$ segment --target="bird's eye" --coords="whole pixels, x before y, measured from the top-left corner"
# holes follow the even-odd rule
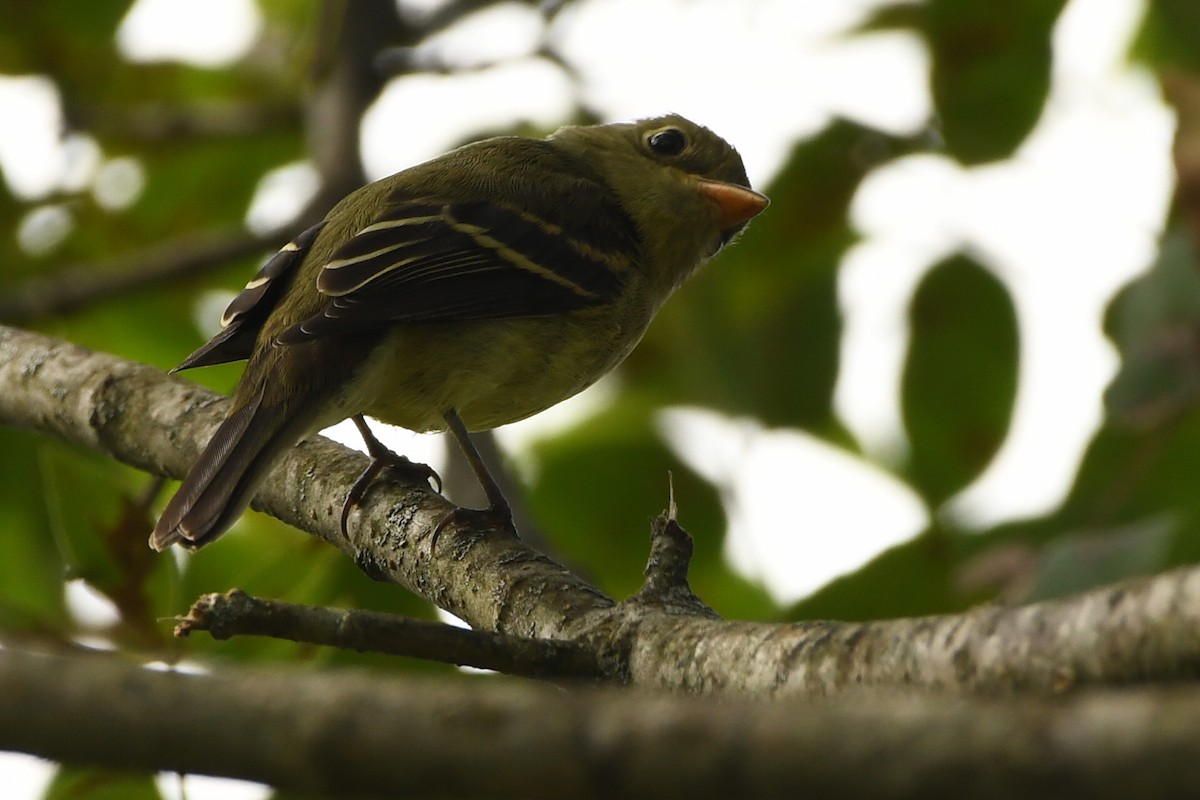
[[[648,139],[648,143],[651,149],[658,154],[671,156],[678,155],[685,149],[687,141],[683,132],[675,128],[666,128],[652,134]]]

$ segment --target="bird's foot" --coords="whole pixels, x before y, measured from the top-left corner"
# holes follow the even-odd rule
[[[413,461],[382,447],[382,452],[373,452],[370,464],[359,476],[351,487],[343,504],[340,523],[342,535],[348,537],[348,518],[351,510],[360,503],[371,483],[385,470],[390,470],[404,483],[417,485],[433,483],[438,493],[442,491],[442,480],[434,469],[425,464]]]
[[[447,525],[479,527],[498,530],[515,539],[520,538],[514,523],[510,507],[505,503],[498,503],[483,509],[476,509],[457,507],[446,514],[434,529],[430,539],[430,553],[434,551],[439,535]]]

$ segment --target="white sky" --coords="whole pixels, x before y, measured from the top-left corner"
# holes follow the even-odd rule
[[[761,580],[781,602],[794,600],[924,529],[931,513],[946,513],[973,527],[1049,512],[1061,502],[1101,414],[1100,397],[1118,362],[1100,329],[1101,313],[1115,291],[1152,261],[1172,186],[1169,146],[1174,124],[1150,78],[1122,62],[1145,0],[1070,0],[1055,32],[1055,59],[1050,100],[1037,127],[1012,160],[967,170],[940,156],[924,154],[893,161],[866,178],[852,204],[853,222],[864,237],[841,264],[839,298],[846,323],[835,408],[869,453],[886,462],[902,458],[906,447],[896,398],[907,339],[906,304],[927,268],[964,246],[1007,286],[1016,303],[1021,336],[1020,386],[1013,428],[998,457],[979,480],[942,509],[926,509],[916,495],[873,465],[797,431],[777,431],[702,409],[673,409],[662,414],[660,430],[681,457],[720,488],[730,516],[727,554],[738,569]],[[565,10],[549,34],[583,75],[582,94],[590,106],[614,121],[675,110],[711,127],[739,147],[754,185],[767,186],[795,141],[817,133],[839,114],[894,133],[914,133],[931,114],[927,56],[916,38],[902,33],[844,36],[879,0],[591,0]],[[558,69],[539,59],[523,58],[462,76],[422,76],[393,80],[363,123],[363,153],[369,172],[377,178],[442,152],[465,136],[523,119],[553,126],[569,112],[573,86]],[[58,188],[88,186],[101,193],[105,166],[136,187],[139,176],[83,134],[60,140],[61,115],[54,86],[43,77],[0,77],[0,119],[24,119],[24,126],[0,126],[0,163],[10,190],[25,198],[42,198]],[[140,0],[116,38],[126,56],[141,60],[176,59],[216,66],[237,58],[252,44],[262,22],[251,0]],[[538,468],[518,455],[524,442],[551,433],[604,402],[609,387],[601,385],[535,419],[498,431],[524,470]],[[474,26],[506,56],[534,47],[539,27],[528,9],[514,5],[495,10]],[[250,217],[254,225],[267,225],[312,190],[312,170],[295,164],[273,175]],[[21,230],[33,245],[51,250],[72,225],[68,208],[45,205]],[[9,768],[35,760],[0,754],[8,798],[35,798],[50,772]],[[392,446],[415,458],[441,459],[441,442],[397,430]],[[259,786],[217,783],[209,792],[199,781],[188,786],[189,798],[266,796]],[[439,43],[447,52],[481,55],[478,33],[459,32]],[[796,527],[781,531],[774,509],[785,503]],[[356,434],[334,433],[357,447]]]

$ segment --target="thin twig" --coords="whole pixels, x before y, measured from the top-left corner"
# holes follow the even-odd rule
[[[277,232],[258,234],[247,231],[221,231],[186,236],[152,246],[133,254],[96,263],[76,265],[57,270],[52,275],[8,288],[0,302],[0,322],[15,324],[42,318],[69,314],[99,302],[131,292],[158,287],[166,283],[193,276],[240,258],[248,257],[286,241],[285,235]]]
[[[358,651],[397,655],[490,670],[529,678],[586,679],[602,677],[594,652],[576,643],[481,632],[449,625],[376,612],[318,607],[257,598],[236,589],[220,594],[207,594],[196,601],[174,631],[182,638],[197,630],[207,631],[218,641],[239,635],[263,636]]]
[[[113,141],[139,143],[170,141],[174,146],[185,140],[209,140],[253,136],[275,131],[295,131],[301,120],[301,112],[297,103],[277,100],[256,101],[216,100],[185,104],[147,103],[117,108],[104,104],[77,104],[67,110],[72,127],[97,133],[106,142]]]

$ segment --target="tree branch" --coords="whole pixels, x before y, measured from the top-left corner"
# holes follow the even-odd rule
[[[575,641],[593,649],[610,680],[703,693],[747,693],[763,696],[826,695],[868,686],[1053,691],[1088,683],[1180,680],[1200,676],[1200,569],[1185,569],[1060,600],[1018,608],[987,605],[964,614],[866,623],[811,622],[776,624],[725,621],[673,605],[637,600],[617,605],[584,580],[502,532],[450,525],[441,532],[436,550],[429,547],[430,533],[451,506],[427,488],[377,482],[351,517],[348,538],[340,533],[339,516],[346,490],[365,466],[366,457],[315,436],[281,459],[257,497],[254,506],[320,538],[351,556],[371,577],[400,584],[480,629],[523,637]],[[157,474],[182,475],[224,414],[225,402],[204,389],[152,369],[29,332],[0,327],[0,422],[37,429]]]
[[[323,608],[257,598],[237,589],[225,593],[204,595],[194,603],[189,612],[176,626],[175,635],[185,637],[198,630],[207,631],[217,640],[239,635],[257,635],[353,650],[419,658],[443,663],[487,669],[522,677],[579,680],[602,675],[593,653],[577,643],[513,637],[377,612]]]
[[[110,656],[68,657],[0,651],[0,747],[73,763],[222,775],[264,782],[285,790],[335,796],[549,798],[785,798],[1063,798],[1190,797],[1200,793],[1200,760],[1193,757],[1200,734],[1200,691],[1193,688],[1084,693],[1067,702],[1046,699],[864,694],[824,700],[762,704],[743,699],[704,699],[613,690],[571,691],[525,682],[402,678],[344,671],[335,676],[279,670],[255,672],[229,667],[209,676],[152,671]]]
[[[676,519],[676,507],[672,485],[668,511],[653,520],[650,551],[645,572],[645,581],[640,590],[626,601],[628,605],[648,606],[669,609],[676,614],[684,614],[715,619],[719,616],[692,592],[688,578],[694,544],[689,534],[680,527]]]
[[[104,263],[73,266],[54,271],[52,275],[9,288],[0,300],[0,323],[20,323],[34,319],[71,313],[92,304],[128,293],[157,287],[165,283],[198,274],[208,269],[279,246],[286,239],[280,231],[258,236],[248,231],[228,231],[194,235],[151,246],[137,253],[108,260]]]
[[[175,146],[186,140],[207,140],[252,136],[276,130],[295,131],[302,116],[299,106],[289,98],[273,98],[267,99],[194,101],[186,104],[146,102],[134,105],[90,104],[83,101],[74,102],[67,112],[71,127],[95,132],[106,141],[141,143],[169,141]]]
[[[327,0],[322,3],[317,55],[312,66],[313,86],[304,108],[307,149],[321,179],[321,186],[312,208],[321,217],[338,201],[365,183],[359,144],[359,130],[364,113],[383,88],[386,79],[374,67],[375,54],[396,40],[409,35],[392,0],[362,0],[352,3]]]

